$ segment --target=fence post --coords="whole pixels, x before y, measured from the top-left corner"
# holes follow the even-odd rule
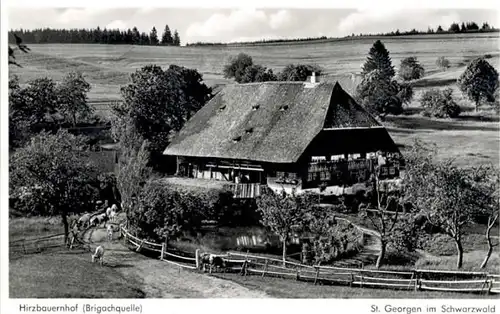
[[[267,257],[265,261],[264,272],[262,273],[262,277],[264,277],[266,272],[268,268],[268,260]]]
[[[160,258],[160,260],[163,260],[164,259],[165,247],[166,249],[165,243],[162,243],[161,253]]]
[[[299,281],[299,273],[300,271],[297,267],[296,277],[296,281]]]
[[[199,255],[200,249],[196,249],[195,254],[195,259],[196,267],[199,271],[200,267],[200,253]]]
[[[315,269],[316,267],[316,273],[314,281],[314,285],[318,284],[317,283],[317,282],[319,275],[319,267],[316,266]]]
[[[352,272],[350,273],[351,277],[350,287],[354,286],[353,285],[354,279],[354,275]]]
[[[145,240],[142,240],[139,246],[137,247],[136,252],[140,252],[141,249],[143,245]]]
[[[26,240],[23,240],[22,245],[24,254],[27,254],[26,250],[25,241]]]
[[[417,291],[418,289],[418,280],[419,282],[418,275],[418,274],[415,270],[412,276],[413,277],[414,277],[415,282],[414,287],[414,291]]]
[[[360,278],[360,286],[362,289],[363,285],[363,276],[361,273]]]

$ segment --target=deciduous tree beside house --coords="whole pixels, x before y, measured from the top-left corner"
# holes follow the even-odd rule
[[[60,130],[55,135],[43,132],[33,137],[27,145],[16,150],[10,157],[9,163],[10,195],[22,201],[25,197],[36,202],[30,202],[25,208],[16,208],[27,213],[36,208],[40,211],[36,214],[47,215],[60,215],[64,224],[65,244],[68,238],[69,226],[67,218],[69,213],[78,213],[92,207],[93,202],[98,195],[98,189],[91,184],[97,180],[97,171],[93,165],[85,161],[84,139],[70,134],[64,130]],[[32,194],[41,197],[31,198]]]
[[[268,188],[264,188],[261,193],[261,196],[257,198],[257,210],[261,213],[262,217],[261,223],[265,226],[269,228],[279,236],[282,242],[283,248],[282,258],[284,263],[286,261],[287,249],[287,243],[295,231],[301,231],[304,227],[304,223],[308,212],[312,211],[317,202],[316,197],[307,193],[302,195],[297,195],[294,193],[288,194],[284,191],[276,193]]]

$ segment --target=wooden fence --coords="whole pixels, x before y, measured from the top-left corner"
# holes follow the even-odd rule
[[[239,252],[230,252],[218,256],[222,258],[226,265],[225,271],[239,272],[243,275],[256,275],[289,279],[311,282],[315,284],[345,285],[353,287],[378,288],[420,291],[467,292],[470,293],[500,293],[500,276],[483,272],[465,272],[417,269],[405,271],[396,271],[324,266],[312,266],[270,257],[246,254]],[[137,252],[145,250],[159,253],[160,260],[179,267],[193,270],[200,269],[199,250],[194,253],[180,252],[170,252],[166,249],[165,244],[158,244],[142,240],[130,234],[122,225],[121,230],[126,243],[132,244]]]
[[[64,238],[64,234],[62,233],[60,234],[51,235],[38,238],[26,239],[22,239],[9,242],[9,252],[11,253],[26,254],[41,253],[41,252],[57,248],[61,248],[67,246],[63,243]]]

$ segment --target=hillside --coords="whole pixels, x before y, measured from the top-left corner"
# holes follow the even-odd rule
[[[230,57],[242,52],[252,55],[254,62],[279,71],[286,65],[292,63],[313,63],[322,67],[326,76],[322,80],[338,80],[348,92],[353,93],[357,81],[352,74],[358,73],[375,38],[360,38],[342,41],[259,45],[242,47],[167,47],[89,44],[58,44],[30,45],[32,52],[28,54],[17,54],[17,58],[24,68],[10,67],[11,74],[17,74],[22,84],[36,77],[50,77],[57,81],[70,71],[77,70],[83,72],[92,87],[89,98],[92,102],[102,102],[95,105],[100,115],[109,115],[109,101],[120,99],[120,86],[126,83],[130,74],[144,65],[155,64],[165,67],[174,64],[196,69],[202,73],[206,83],[217,88],[234,81],[223,78],[222,69]],[[396,70],[402,58],[415,55],[425,68],[427,75],[415,84],[415,96],[407,111],[409,116],[388,118],[386,125],[396,142],[404,151],[415,138],[437,143],[443,157],[456,157],[459,164],[464,165],[499,162],[499,132],[498,117],[473,113],[471,105],[458,90],[454,82],[472,58],[489,55],[489,62],[500,70],[500,39],[497,33],[489,34],[472,34],[429,36],[386,37],[382,39],[390,54]],[[423,90],[432,87],[452,87],[457,100],[464,110],[461,118],[451,121],[423,118],[412,113],[419,113],[419,98]],[[438,70],[434,62],[440,55],[450,59],[451,68],[444,72]]]

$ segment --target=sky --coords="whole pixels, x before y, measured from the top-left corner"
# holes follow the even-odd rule
[[[154,25],[160,36],[167,23],[171,30],[177,29],[180,35],[182,44],[189,42],[225,42],[248,41],[264,39],[313,37],[325,36],[330,37],[340,37],[356,33],[374,33],[416,29],[426,30],[428,26],[435,28],[440,24],[446,29],[452,22],[475,21],[480,25],[485,21],[500,27],[499,12],[491,9],[439,9],[391,8],[387,5],[379,8],[359,9],[279,9],[272,8],[258,9],[245,8],[231,9],[196,8],[49,8],[23,8],[9,7],[8,12],[8,25],[10,29],[28,29],[48,27],[55,28],[90,28],[101,27],[126,29],[137,26],[140,31],[149,32]]]

